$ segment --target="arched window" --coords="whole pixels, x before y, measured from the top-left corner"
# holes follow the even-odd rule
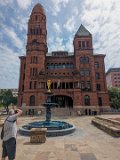
[[[90,97],[87,95],[85,95],[84,98],[84,105],[85,105],[89,106],[90,104]]]
[[[31,97],[30,95],[29,104],[31,106],[35,106],[35,96],[33,94]]]

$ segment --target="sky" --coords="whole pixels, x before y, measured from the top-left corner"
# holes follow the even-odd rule
[[[73,52],[73,42],[74,36],[81,24],[83,24],[86,28],[91,33],[93,38],[93,42],[94,54],[106,54],[105,61],[105,66],[106,72],[109,68],[116,67],[120,67],[120,0],[4,0],[0,0],[0,88],[18,88],[19,81],[19,77],[20,63],[19,56],[26,55],[26,43],[27,25],[32,9],[35,4],[40,3],[42,4],[46,13],[47,19],[47,35],[48,51],[51,52],[51,51],[64,50],[69,52]]]

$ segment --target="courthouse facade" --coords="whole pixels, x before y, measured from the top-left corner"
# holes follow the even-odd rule
[[[18,95],[18,107],[25,106],[29,109],[35,110],[35,106],[42,108],[42,104],[46,102],[46,97],[45,92],[47,91],[47,87],[46,83],[49,78],[52,82],[51,89],[54,94],[52,98],[52,102],[58,103],[59,108],[69,108],[75,111],[79,110],[81,113],[86,114],[98,113],[100,110],[109,109],[109,99],[106,85],[105,74],[105,67],[104,62],[105,54],[98,54],[94,55],[93,52],[92,35],[82,24],[76,33],[73,40],[74,52],[69,54],[67,51],[53,51],[52,53],[48,53],[47,40],[46,17],[44,9],[41,4],[37,4],[33,9],[28,23],[28,29],[26,51],[26,56],[20,56],[20,75]]]

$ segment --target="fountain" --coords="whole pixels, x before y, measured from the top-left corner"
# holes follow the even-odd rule
[[[44,121],[37,121],[29,123],[25,125],[21,126],[19,130],[20,134],[25,135],[30,135],[30,130],[33,128],[47,128],[47,134],[45,135],[53,137],[56,136],[61,136],[73,133],[75,130],[75,126],[66,122],[62,121],[51,121],[51,108],[56,106],[59,104],[53,103],[52,104],[51,97],[53,96],[53,92],[52,94],[50,87],[51,89],[51,80],[48,80],[47,83],[48,90],[45,94],[47,95],[47,98],[46,103],[45,103],[42,105],[46,107],[46,120]]]

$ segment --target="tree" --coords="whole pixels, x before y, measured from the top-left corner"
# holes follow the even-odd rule
[[[120,88],[109,88],[108,91],[109,94],[111,107],[115,109],[119,109],[120,107]]]
[[[1,100],[1,103],[6,109],[8,112],[8,107],[11,103],[12,104],[16,105],[17,103],[17,98],[15,97],[13,97],[11,90],[6,90],[8,91],[2,91],[0,96]]]

